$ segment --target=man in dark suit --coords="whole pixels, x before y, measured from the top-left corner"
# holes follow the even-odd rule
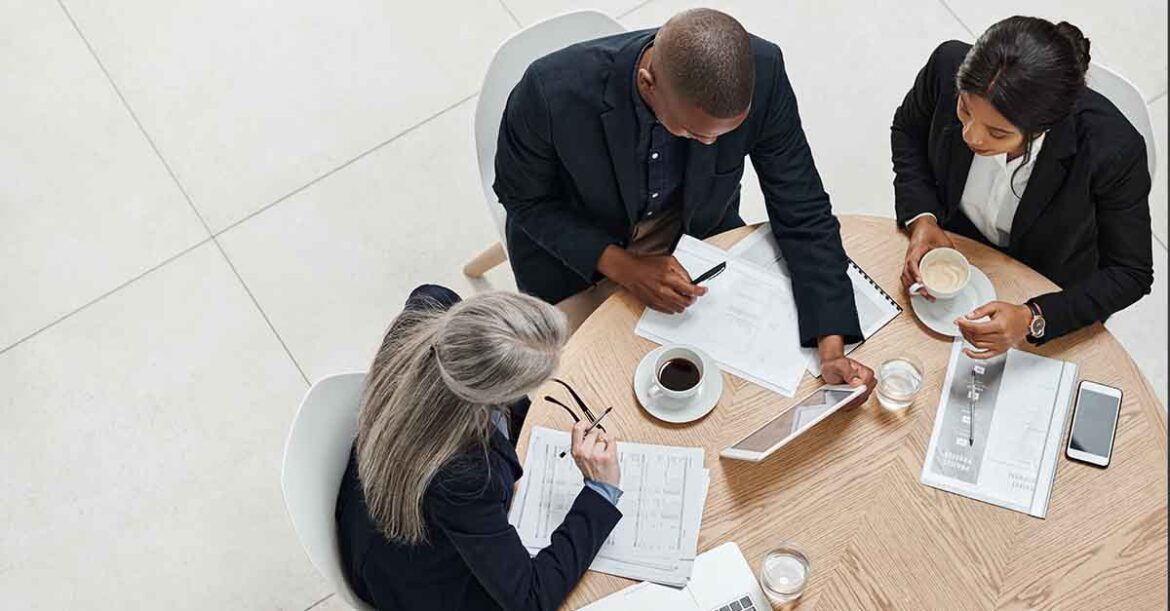
[[[844,345],[862,339],[838,226],[809,150],[778,46],[748,34],[733,17],[706,8],[679,13],[660,29],[626,33],[571,46],[534,61],[512,92],[500,126],[494,189],[507,211],[507,243],[518,287],[562,308],[575,326],[620,285],[656,311],[679,313],[705,293],[669,253],[682,232],[701,239],[743,225],[737,209],[745,156],[750,156],[760,180],[771,225],[791,272],[802,345],[819,349],[825,382],[873,385],[873,371],[844,356]]]

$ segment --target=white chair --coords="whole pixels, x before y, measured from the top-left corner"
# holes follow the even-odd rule
[[[317,382],[309,389],[296,414],[285,445],[281,477],[282,489],[287,510],[299,539],[314,566],[332,584],[339,596],[353,608],[364,610],[372,609],[356,596],[345,579],[338,547],[335,517],[335,508],[339,487],[347,465],[350,451],[356,432],[359,407],[366,376],[364,372],[334,374]]]
[[[1156,149],[1152,126],[1152,122],[1146,102],[1139,90],[1127,79],[1114,71],[1093,62],[1085,75],[1088,86],[1110,100],[1144,138],[1146,145],[1149,170],[1151,181],[1155,180],[1156,168]]]
[[[584,10],[559,15],[534,24],[516,33],[500,45],[488,67],[477,103],[474,126],[477,155],[483,193],[491,216],[496,226],[500,240],[466,264],[463,271],[466,276],[477,278],[506,260],[505,210],[498,200],[492,188],[495,176],[494,167],[498,131],[509,94],[531,62],[547,54],[575,43],[624,32],[625,28],[613,18],[596,11]]]

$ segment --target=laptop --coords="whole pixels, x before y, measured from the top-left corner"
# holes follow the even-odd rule
[[[644,582],[626,588],[581,609],[581,611],[644,611],[660,609],[674,611],[770,611],[772,607],[756,579],[755,575],[735,542],[728,542],[697,556],[691,578],[686,587],[680,589]]]

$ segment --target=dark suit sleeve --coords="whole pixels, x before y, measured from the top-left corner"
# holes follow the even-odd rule
[[[559,172],[560,165],[551,137],[551,121],[550,110],[537,72],[531,66],[510,94],[500,127],[495,160],[496,177],[493,188],[507,212],[508,220],[588,282],[595,281],[597,261],[606,247],[618,241],[566,200]]]
[[[478,581],[504,610],[551,610],[558,607],[581,578],[611,531],[622,517],[620,511],[595,491],[586,487],[578,495],[562,523],[551,535],[551,545],[531,558],[516,530],[507,520],[505,495],[494,486],[489,486],[488,493],[467,478],[461,478],[464,482],[435,496],[433,507],[435,519]]]
[[[936,180],[928,155],[928,143],[933,115],[940,95],[939,55],[949,43],[944,43],[933,52],[926,65],[919,71],[914,84],[895,113],[891,129],[891,144],[893,167],[895,175],[894,182],[896,218],[900,226],[925,213],[933,214],[941,223],[943,209],[936,186]]]
[[[773,86],[759,140],[749,153],[759,179],[772,229],[790,270],[799,321],[799,332],[802,346],[813,347],[820,336],[843,335],[846,343],[861,341],[861,336],[851,282],[847,275],[847,260],[840,237],[840,227],[823,187],[801,125],[795,96],[784,70],[778,49],[772,80]]]
[[[1102,168],[1100,180],[1093,180],[1092,195],[1095,201],[1099,257],[1098,269],[1083,280],[1061,291],[1040,296],[1035,299],[1044,314],[1046,322],[1045,341],[1055,338],[1106,318],[1132,304],[1150,291],[1153,281],[1151,226],[1148,197],[1151,186],[1144,141],[1135,137]]]

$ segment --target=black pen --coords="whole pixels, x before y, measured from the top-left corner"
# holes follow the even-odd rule
[[[721,262],[692,281],[692,284],[697,285],[702,282],[716,277],[726,269],[727,263],[725,262]]]

